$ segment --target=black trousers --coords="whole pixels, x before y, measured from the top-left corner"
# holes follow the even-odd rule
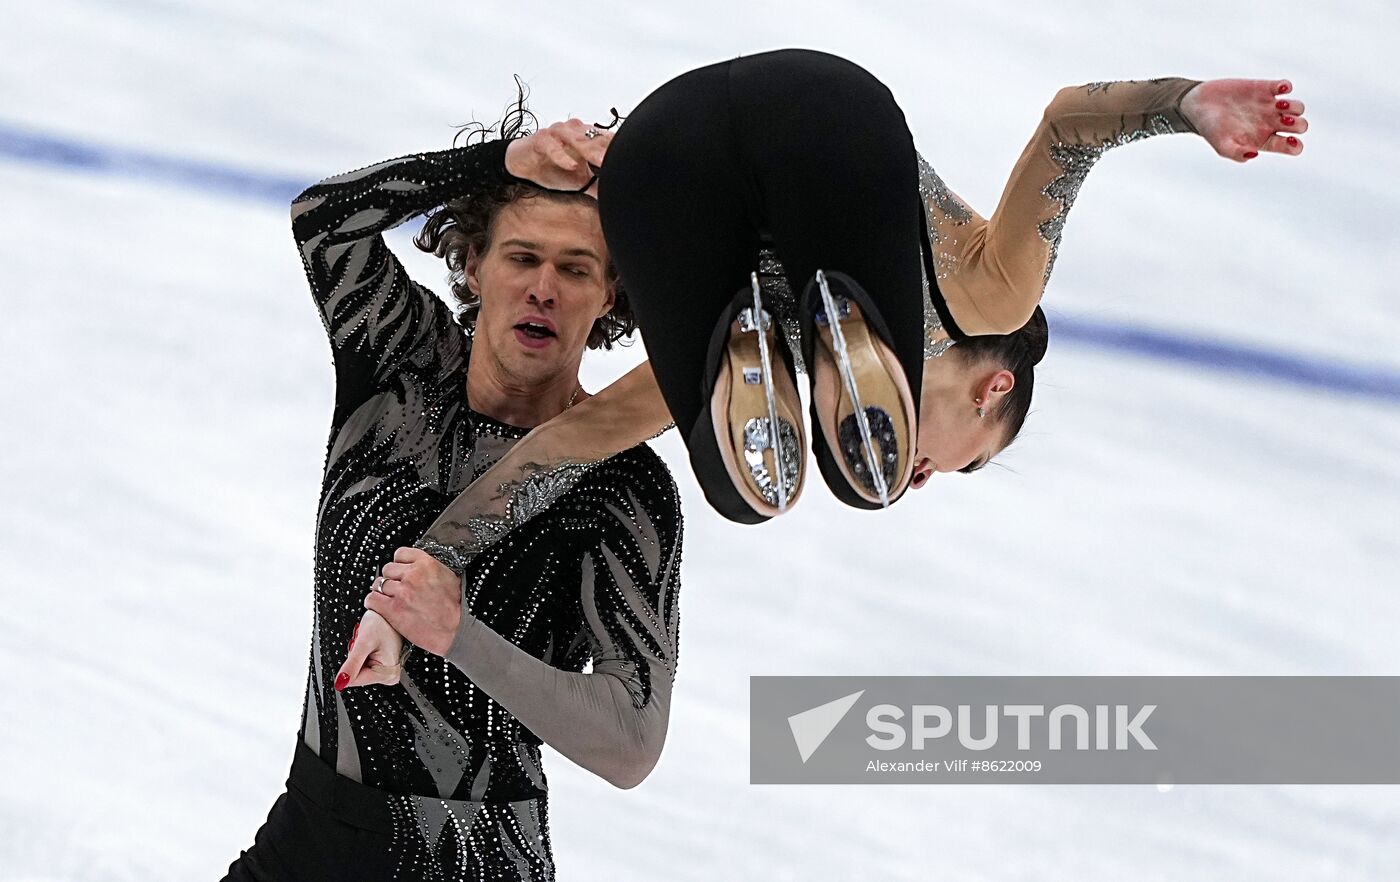
[[[286,791],[277,799],[251,846],[230,866],[223,882],[385,882],[392,880],[517,880],[521,882],[543,882],[556,878],[548,834],[547,809],[544,798],[518,803],[476,803],[388,793],[341,776],[298,740]],[[527,828],[519,823],[522,813],[536,816]]]
[[[599,187],[599,205],[605,237],[632,304],[657,380],[677,427],[687,444],[703,407],[706,351],[720,313],[741,288],[747,288],[765,237],[771,240],[795,293],[800,293],[818,268],[846,272],[866,289],[892,331],[894,347],[917,405],[922,377],[923,319],[921,264],[927,245],[917,187],[917,158],[906,122],[890,91],[868,71],[844,59],[817,51],[788,49],[734,59],[690,71],[657,88],[627,118],[611,143]]]

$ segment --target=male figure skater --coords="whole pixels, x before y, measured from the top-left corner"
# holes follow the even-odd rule
[[[635,786],[654,766],[664,740],[678,648],[678,577],[682,530],[677,488],[663,462],[644,444],[568,474],[544,474],[515,503],[543,510],[468,561],[434,557],[413,546],[454,497],[530,430],[586,398],[577,377],[584,348],[608,345],[634,327],[604,243],[594,198],[579,191],[604,153],[610,134],[572,120],[518,139],[519,115],[498,140],[395,159],[324,180],[292,202],[292,229],[333,349],[336,395],[316,531],[314,622],[304,721],[287,787],[249,848],[230,868],[228,879],[553,879],[541,742],[622,787]],[[380,234],[424,212],[430,215],[416,244],[447,259],[465,328],[431,292],[409,279]],[[365,604],[371,586],[380,608],[418,649],[402,660],[379,651],[396,632]]]

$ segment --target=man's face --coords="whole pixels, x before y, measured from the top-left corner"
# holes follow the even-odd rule
[[[614,305],[614,291],[605,276],[608,256],[595,204],[531,197],[506,205],[496,215],[489,249],[482,255],[473,255],[466,268],[470,287],[482,300],[474,332],[473,358],[487,357],[503,383],[533,386],[547,383],[563,373],[575,377],[592,325]]]

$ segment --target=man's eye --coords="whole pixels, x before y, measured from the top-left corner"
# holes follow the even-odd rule
[[[575,267],[568,270],[574,275],[580,277],[585,277],[589,274],[587,269],[582,267]]]
[[[511,257],[512,260],[523,263],[535,263],[535,256],[530,254],[516,254]]]

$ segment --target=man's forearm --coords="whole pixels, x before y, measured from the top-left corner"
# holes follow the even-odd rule
[[[660,755],[666,733],[671,685],[669,675],[660,665],[652,665],[651,694],[642,706],[635,706],[635,692],[628,682],[637,678],[631,662],[596,661],[592,674],[562,671],[521,649],[464,610],[458,634],[446,657],[486,693],[547,744],[576,763],[623,789],[637,785],[651,771]]]

